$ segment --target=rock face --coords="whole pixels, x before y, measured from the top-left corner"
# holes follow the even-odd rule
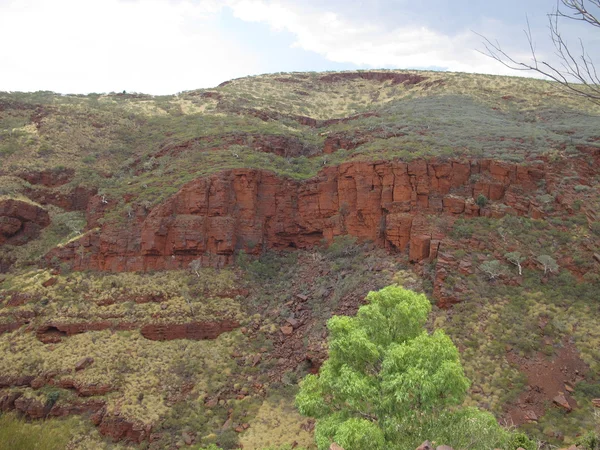
[[[192,181],[171,198],[156,207],[146,216],[137,214],[125,225],[104,225],[100,230],[87,233],[81,238],[51,252],[46,258],[68,262],[77,270],[90,269],[115,272],[172,269],[186,267],[193,259],[200,259],[204,265],[223,265],[231,262],[237,250],[257,255],[265,249],[309,248],[340,235],[347,234],[373,241],[383,247],[400,251],[408,251],[412,261],[421,261],[437,251],[440,237],[435,235],[431,216],[442,215],[451,221],[458,217],[493,213],[490,209],[480,210],[474,199],[481,194],[491,201],[505,204],[504,210],[519,215],[535,215],[540,213],[524,192],[533,191],[545,176],[544,163],[526,166],[489,160],[473,161],[431,161],[417,160],[409,163],[387,161],[374,163],[360,162],[325,168],[314,179],[299,181],[279,177],[270,172],[252,169],[235,169]]]
[[[227,320],[216,322],[200,322],[181,324],[150,324],[142,327],[140,332],[146,339],[164,341],[164,340],[185,339],[199,340],[210,339],[215,339],[224,332],[231,331],[239,327],[239,323],[235,321]]]
[[[39,186],[35,188],[29,188],[24,191],[28,197],[43,205],[51,204],[68,211],[78,211],[85,210],[88,206],[90,199],[96,194],[97,190],[95,189],[79,186],[67,192],[61,192],[54,189],[46,188]]]
[[[64,169],[62,170],[29,171],[18,174],[19,177],[34,185],[42,185],[48,187],[56,187],[61,186],[71,181],[74,175],[74,170],[70,169]]]
[[[34,398],[28,397],[21,392],[14,391],[6,393],[0,393],[0,412],[17,411],[28,419],[45,419],[49,417],[63,417],[76,414],[78,415],[91,414],[92,421],[98,428],[100,433],[116,441],[122,440],[139,443],[148,438],[151,431],[150,427],[126,421],[125,419],[107,413],[104,400],[98,399],[88,399],[84,401],[75,400],[65,403],[55,403],[49,402],[45,404]]]
[[[100,433],[105,436],[109,437],[115,442],[123,440],[135,443],[140,443],[149,437],[151,429],[142,425],[130,422],[121,417],[108,414],[105,410],[101,410],[92,417],[92,421],[97,425]]]
[[[50,218],[46,210],[34,204],[18,200],[10,199],[0,201],[0,244],[22,245],[38,235],[39,231],[50,224]]]
[[[58,323],[52,323],[44,325],[36,330],[36,335],[39,340],[44,343],[58,343],[65,337],[90,331],[100,331],[111,328],[124,329],[130,329],[134,327],[130,324],[123,326],[125,324],[119,324],[119,326],[114,328],[110,321],[105,321],[101,322],[88,323],[84,322],[80,323],[70,323],[66,324]]]

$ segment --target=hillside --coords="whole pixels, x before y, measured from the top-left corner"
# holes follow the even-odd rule
[[[330,73],[286,73],[234,79],[211,89],[158,97],[141,94],[58,95],[48,92],[0,94],[0,409],[68,428],[74,448],[164,448],[215,443],[224,448],[262,448],[296,443],[311,448],[313,423],[297,414],[292,403],[299,379],[317,371],[326,356],[326,320],[333,314],[354,314],[368,292],[395,283],[427,294],[434,306],[432,325],[443,328],[458,346],[471,386],[467,403],[491,410],[502,423],[515,425],[546,445],[567,446],[590,429],[599,432],[600,331],[596,323],[600,307],[600,107],[566,95],[551,84],[533,79],[436,72],[374,71]]]

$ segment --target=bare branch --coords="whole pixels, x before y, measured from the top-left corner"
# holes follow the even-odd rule
[[[561,33],[560,24],[561,19],[577,21],[600,28],[600,0],[557,0],[556,10],[548,14],[549,36],[558,60],[557,64],[538,58],[529,21],[526,17],[526,27],[524,31],[531,56],[531,62],[518,61],[504,50],[497,41],[491,41],[488,37],[475,33],[483,39],[484,50],[479,52],[494,59],[510,69],[525,71],[533,71],[556,83],[560,87],[573,94],[587,99],[600,105],[600,79],[594,63],[585,48],[583,41],[579,38],[579,45],[574,47],[569,46]]]

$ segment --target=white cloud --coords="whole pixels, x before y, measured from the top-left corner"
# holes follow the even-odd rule
[[[268,48],[249,48],[247,43],[233,38],[219,19],[226,8],[243,21],[261,23],[275,30],[290,32],[294,37],[293,47],[316,53],[333,62],[377,68],[384,67],[413,68],[437,67],[455,71],[513,74],[510,70],[473,50],[481,47],[479,38],[468,30],[452,34],[447,34],[417,24],[390,26],[377,21],[373,15],[361,18],[344,16],[343,6],[327,6],[328,2],[305,2],[284,0],[0,0],[0,41],[3,45],[0,61],[0,90],[51,90],[66,93],[119,91],[123,90],[162,94],[203,87],[209,87],[232,78],[265,71],[265,61],[276,61],[278,56]]]
[[[257,71],[257,56],[228,39],[226,32],[214,25],[214,15],[221,7],[218,2],[206,1],[195,3],[188,1],[171,2],[160,0],[128,1],[106,0],[63,0],[50,2],[42,0],[14,0],[0,3],[0,40],[3,44],[0,74],[0,90],[31,90],[46,89],[61,92],[97,92],[126,90],[153,93],[173,93],[180,90],[212,86],[234,77]]]
[[[324,9],[310,9],[298,2],[251,0],[229,0],[229,5],[233,9],[235,16],[243,20],[266,23],[276,30],[287,30],[297,37],[293,46],[315,52],[334,62],[351,63],[372,67],[422,68],[427,67],[439,67],[454,71],[506,74],[514,75],[514,72],[476,51],[476,48],[482,48],[479,38],[469,30],[450,35],[441,33],[426,27],[417,25],[405,25],[389,29],[367,20],[360,23],[346,19],[334,11]],[[527,54],[517,55],[527,58]]]

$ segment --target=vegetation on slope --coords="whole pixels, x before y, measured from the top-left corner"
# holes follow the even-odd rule
[[[319,375],[308,375],[301,383],[296,402],[301,413],[317,418],[315,436],[319,450],[327,450],[332,441],[352,450],[413,449],[428,438],[458,448],[485,449],[500,447],[512,449],[511,436],[499,426],[491,414],[475,409],[454,408],[463,401],[469,383],[460,364],[458,350],[441,329],[429,334],[423,329],[432,305],[425,296],[393,285],[367,295],[367,305],[362,306],[355,317],[335,316],[328,321],[329,337],[329,357],[321,368]]]
[[[75,176],[61,191],[82,185],[98,190],[119,203],[125,194],[133,195],[136,203],[151,206],[173,194],[187,181],[229,168],[248,167],[268,169],[289,177],[306,178],[313,176],[325,165],[335,165],[351,159],[377,160],[399,158],[405,160],[423,157],[451,156],[484,157],[515,161],[534,160],[542,154],[560,156],[577,154],[577,146],[592,144],[597,136],[596,122],[600,111],[594,106],[572,99],[539,80],[422,71],[425,81],[415,84],[395,84],[391,81],[354,79],[329,81],[321,74],[269,75],[239,79],[212,90],[183,92],[177,95],[157,97],[125,94],[62,96],[46,92],[32,93],[0,93],[0,154],[3,160],[0,194],[15,195],[32,186],[13,175],[26,171],[75,169]],[[261,151],[260,140],[281,136],[297,139],[302,154],[282,155]],[[325,155],[321,151],[327,138],[341,134],[354,141],[353,148]],[[298,119],[297,115],[325,121],[316,128]]]
[[[326,355],[326,322],[332,314],[353,316],[367,292],[396,282],[434,298],[441,295],[462,301],[448,310],[434,308],[427,327],[443,329],[457,345],[466,375],[473,381],[463,405],[491,411],[503,424],[520,417],[518,425],[545,446],[577,442],[588,430],[600,431],[592,400],[598,398],[600,360],[597,325],[600,260],[594,259],[600,237],[598,177],[590,151],[597,151],[599,107],[568,97],[540,80],[432,72],[381,71],[385,74],[418,75],[427,79],[413,84],[335,74],[277,74],[233,80],[216,88],[157,97],[138,94],[57,95],[52,93],[0,93],[0,200],[14,198],[39,204],[50,213],[51,224],[24,246],[1,245],[0,251],[0,292],[0,327],[18,322],[22,328],[0,334],[0,377],[32,376],[38,381],[56,372],[43,387],[12,386],[1,392],[17,392],[44,404],[51,398],[59,407],[83,400],[68,380],[87,386],[109,386],[111,390],[89,398],[104,402],[108,411],[141,426],[152,426],[153,440],[141,444],[154,448],[185,444],[191,438],[195,446],[263,448],[291,445],[311,446],[313,425],[291,409],[299,379],[316,370]],[[236,268],[140,274],[108,274],[52,272],[38,266],[40,257],[49,250],[109,221],[126,225],[132,210],[148,211],[191,180],[229,168],[255,167],[298,179],[313,178],[323,167],[348,161],[459,157],[535,164],[539,158],[564,163],[552,196],[541,183],[531,195],[545,220],[508,216],[485,198],[480,201],[488,217],[454,221],[432,216],[442,234],[450,234],[436,259],[410,266],[405,255],[387,253],[348,237],[337,240],[328,248],[279,254],[266,253],[258,259],[239,254]],[[146,325],[173,325],[225,319],[239,321],[239,327],[212,340],[150,341],[140,331]],[[575,382],[560,385],[572,407],[570,412],[553,404],[550,386],[539,386],[546,395],[538,394],[532,372],[544,366],[561,384],[567,373]],[[94,324],[108,322],[108,328],[72,334],[46,345],[38,339],[38,330],[54,325]],[[105,438],[73,426],[75,444],[83,448],[112,447]],[[102,216],[78,203],[97,193],[108,209]],[[539,258],[547,254],[558,266],[545,274]],[[95,360],[86,370],[74,371],[74,366],[86,356]],[[40,174],[62,182],[46,187]],[[525,420],[516,412],[535,412],[536,419]],[[573,160],[582,164],[581,177],[572,167]],[[50,419],[49,427],[72,427]],[[508,255],[517,253],[521,270]],[[555,370],[560,362],[568,371]]]

